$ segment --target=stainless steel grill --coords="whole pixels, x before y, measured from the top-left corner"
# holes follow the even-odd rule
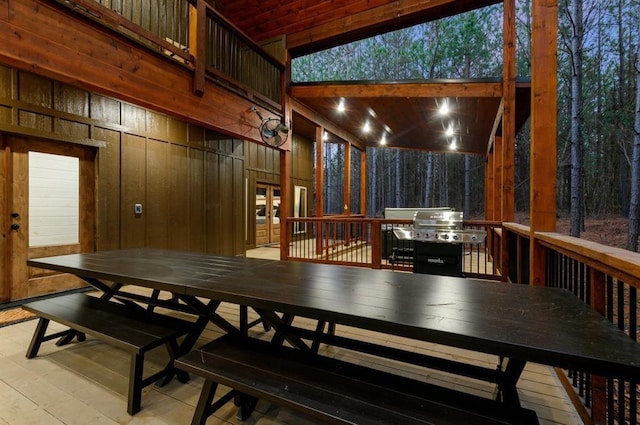
[[[448,209],[424,210],[415,211],[412,229],[394,228],[394,235],[401,240],[411,240],[413,244],[412,252],[413,260],[413,272],[418,273],[435,274],[455,276],[463,276],[463,264],[464,244],[479,244],[484,242],[486,235],[486,230],[463,229],[463,213]]]

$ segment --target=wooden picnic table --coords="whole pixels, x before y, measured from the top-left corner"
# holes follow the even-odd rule
[[[221,301],[254,308],[263,320],[276,330],[274,339],[285,340],[301,350],[312,350],[312,342],[322,342],[497,383],[496,398],[506,403],[519,404],[516,385],[526,362],[576,369],[602,376],[640,382],[640,345],[566,290],[441,276],[405,273],[310,263],[266,260],[152,249],[132,249],[67,255],[29,260],[30,266],[75,274],[110,296],[119,294],[124,285],[133,285],[170,292],[183,308],[198,315],[198,323],[189,343],[193,344],[206,324],[211,321],[228,333],[243,332],[215,312]],[[500,368],[492,369],[400,350],[325,332],[297,328],[292,321],[296,316],[311,318],[321,323],[338,324],[495,355],[502,360]]]

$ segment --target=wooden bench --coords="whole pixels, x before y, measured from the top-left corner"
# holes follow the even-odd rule
[[[141,389],[162,378],[169,379],[175,372],[173,361],[178,355],[178,338],[188,333],[193,326],[190,322],[99,298],[77,293],[31,302],[24,304],[22,308],[39,316],[39,321],[26,354],[28,359],[36,356],[42,343],[59,337],[58,345],[65,345],[75,337],[82,342],[85,338],[85,333],[130,353],[131,357],[127,411],[131,416],[141,410]],[[162,345],[166,346],[170,360],[164,369],[146,378],[143,377],[145,353]],[[68,330],[46,335],[47,328],[50,321],[54,321],[69,327]],[[184,374],[180,380],[189,379]]]
[[[508,406],[496,401],[451,390],[331,358],[275,345],[261,340],[226,335],[176,360],[176,367],[206,378],[191,425],[204,425],[207,417],[233,398],[240,406],[239,419],[246,419],[256,402],[246,402],[247,397],[259,398],[301,413],[323,423],[371,425],[480,424],[539,424],[535,412],[515,406]],[[214,394],[219,383],[233,389],[214,402]]]

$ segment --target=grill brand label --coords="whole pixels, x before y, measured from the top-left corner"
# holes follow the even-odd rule
[[[440,258],[429,258],[428,257],[427,262],[430,263],[444,264],[444,261]]]

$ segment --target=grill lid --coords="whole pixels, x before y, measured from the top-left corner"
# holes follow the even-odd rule
[[[417,211],[414,216],[413,229],[397,227],[393,229],[394,234],[398,239],[405,240],[411,240],[424,242],[445,243],[466,243],[479,244],[483,242],[486,236],[486,231],[474,229],[463,229],[463,212],[439,210],[431,211]]]

